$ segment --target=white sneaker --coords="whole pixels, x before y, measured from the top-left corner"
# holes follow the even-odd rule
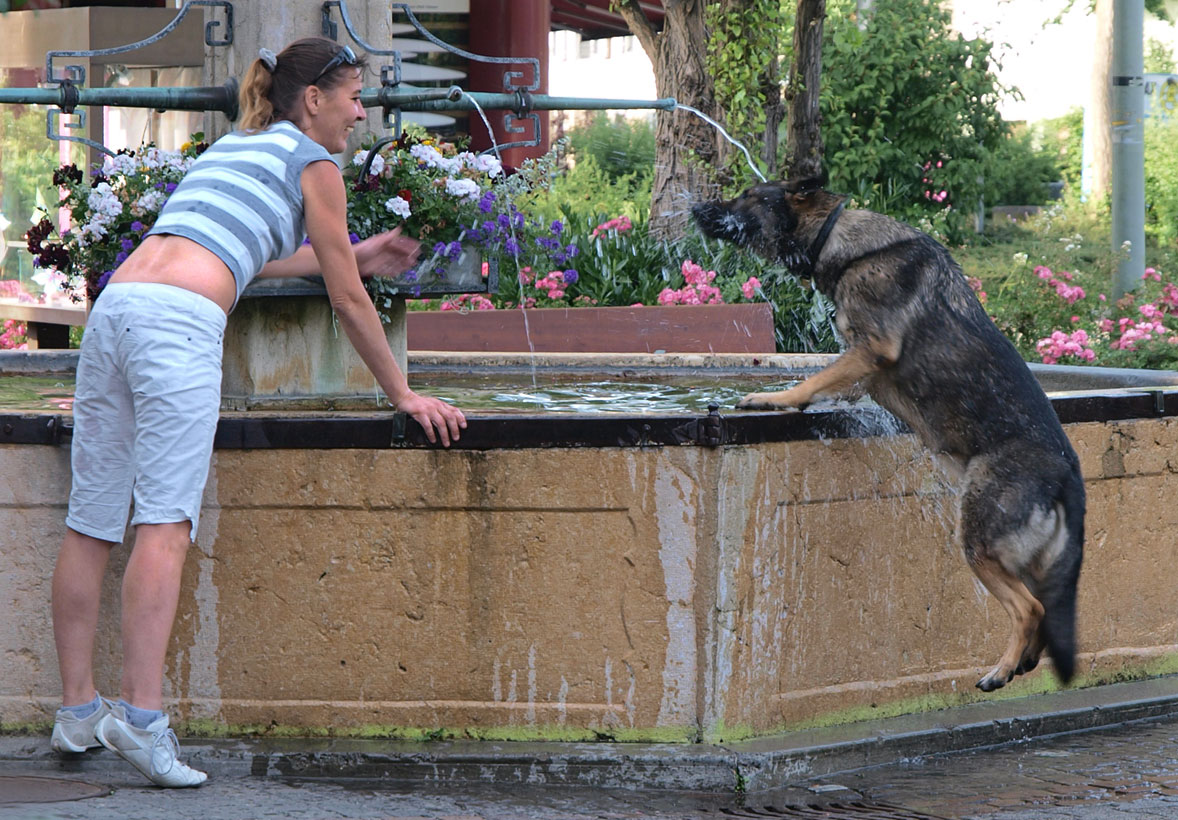
[[[144,729],[140,729],[111,714],[102,719],[95,728],[95,736],[106,747],[127,761],[155,784],[164,787],[175,788],[200,786],[207,778],[207,774],[191,768],[178,760],[179,747],[175,732],[170,729],[168,715],[163,715]]]
[[[120,718],[124,718],[124,711],[122,707],[100,697],[99,708],[86,718],[79,718],[71,711],[63,708],[56,712],[51,741],[51,748],[59,752],[80,753],[90,749],[102,747],[102,743],[95,737],[95,729],[98,723],[109,714],[114,714]]]

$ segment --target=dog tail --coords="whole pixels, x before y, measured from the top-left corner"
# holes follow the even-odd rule
[[[1045,610],[1042,626],[1046,648],[1061,683],[1068,684],[1075,674],[1076,614],[1076,594],[1082,559],[1084,538],[1084,489],[1077,476],[1073,482],[1077,487],[1068,487],[1060,500],[1064,520],[1063,545],[1051,567],[1047,571],[1039,589],[1039,596]]]

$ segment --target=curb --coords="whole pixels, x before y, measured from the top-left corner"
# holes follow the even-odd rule
[[[941,753],[961,752],[1134,722],[1178,716],[1178,675],[1163,678],[972,704],[948,710],[791,733],[736,743],[694,744],[647,744],[465,741],[416,742],[349,739],[244,739],[183,741],[182,755],[190,764],[218,778],[271,777],[290,779],[349,779],[453,786],[473,784],[515,784],[719,792],[770,790],[834,776],[838,773]],[[13,765],[90,776],[124,772],[126,764],[105,749],[64,757],[50,751],[47,737],[0,736],[0,772]]]

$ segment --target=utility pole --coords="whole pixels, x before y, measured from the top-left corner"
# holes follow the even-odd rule
[[[1112,289],[1115,299],[1137,287],[1141,282],[1145,267],[1144,206],[1144,114],[1143,43],[1144,0],[1115,0],[1113,27],[1112,96],[1112,242],[1114,252],[1120,253]]]

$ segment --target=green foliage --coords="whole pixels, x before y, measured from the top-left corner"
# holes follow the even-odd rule
[[[968,227],[990,170],[991,159],[1008,131],[996,108],[1003,89],[989,71],[992,45],[981,39],[968,40],[952,32],[950,12],[927,0],[877,0],[865,29],[861,30],[853,16],[853,0],[831,0],[825,29],[822,96],[821,103],[826,162],[833,188],[850,191],[891,189],[914,192],[913,204],[933,212],[951,204],[949,233],[960,234]]]
[[[1060,117],[1036,123],[1033,129],[1043,153],[1051,158],[1052,163],[1059,169],[1059,179],[1063,180],[1067,186],[1078,188],[1081,182],[1082,168],[1083,109],[1074,108],[1066,114]]]
[[[19,108],[9,105],[0,105],[0,211],[13,225],[4,233],[7,239],[16,239],[27,230],[39,199],[51,207],[57,203],[58,195],[51,182],[53,172],[60,164],[59,143],[45,139],[45,112],[38,108]],[[11,252],[5,255],[4,278],[16,278],[19,266],[18,253]],[[80,158],[82,149],[71,146],[71,157]]]
[[[1166,119],[1152,118],[1146,121],[1145,132],[1145,171],[1146,227],[1147,234],[1161,244],[1173,246],[1178,242],[1178,116]]]
[[[784,7],[793,6],[776,0],[752,0],[736,4],[710,3],[705,11],[709,35],[705,62],[712,80],[715,97],[723,109],[726,128],[735,139],[747,145],[763,141],[766,127],[766,93],[781,94],[777,87],[766,88],[767,67],[780,58],[788,31]],[[726,170],[732,181],[731,188],[740,189],[755,181],[743,153],[731,152]]]
[[[625,178],[634,178],[653,175],[655,156],[655,139],[653,124],[648,119],[632,119],[618,115],[612,119],[604,112],[596,112],[586,125],[569,129],[567,136],[570,153],[576,165],[591,159],[601,171],[612,183]]]
[[[1040,149],[1036,146],[1033,131],[1020,127],[1007,139],[1000,143],[990,158],[989,171],[985,179],[984,200],[987,205],[1038,205],[1046,203],[1053,197],[1049,184],[1061,179],[1060,172],[1051,153]]]

